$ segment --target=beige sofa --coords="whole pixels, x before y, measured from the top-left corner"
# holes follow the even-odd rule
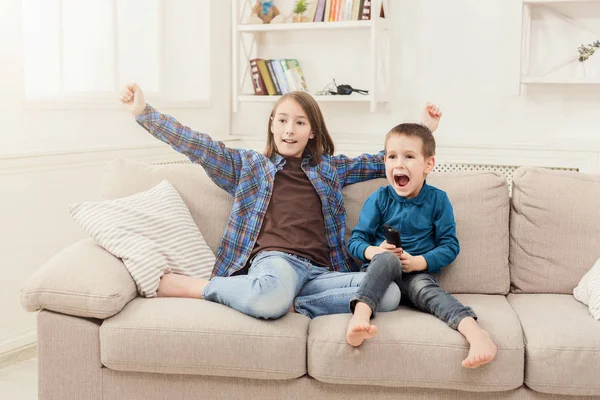
[[[124,265],[89,239],[74,244],[48,261],[23,288],[22,303],[25,309],[38,312],[39,398],[60,400],[245,399],[509,399],[597,398],[600,394],[600,323],[590,316],[587,307],[573,299],[572,290],[600,255],[600,176],[523,167],[515,172],[511,200],[505,177],[495,172],[432,173],[427,182],[446,191],[454,206],[461,252],[456,261],[444,269],[440,283],[478,313],[480,323],[497,343],[499,351],[495,362],[476,370],[463,369],[460,363],[469,350],[465,338],[434,317],[402,306],[394,312],[377,314],[378,336],[356,349],[346,344],[345,333],[350,314],[325,316],[312,320],[295,313],[273,321],[258,320],[221,305],[201,300],[166,298],[147,299],[136,297],[136,288]],[[216,251],[233,200],[210,181],[200,167],[193,165],[152,166],[118,160],[108,165],[102,196],[113,199],[145,190],[166,178],[177,188],[212,249]],[[344,188],[349,228],[354,227],[364,199],[386,181],[382,179]]]

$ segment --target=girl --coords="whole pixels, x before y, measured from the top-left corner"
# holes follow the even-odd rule
[[[267,144],[264,155],[249,149],[232,149],[204,134],[183,126],[172,117],[158,112],[146,103],[141,88],[134,84],[125,86],[121,93],[121,101],[141,126],[154,136],[201,165],[216,184],[234,197],[234,203],[218,252],[211,280],[198,279],[176,274],[167,274],[162,277],[158,290],[159,296],[200,298],[220,303],[257,318],[280,318],[291,308],[310,317],[326,314],[350,312],[348,305],[350,297],[355,294],[365,274],[348,272],[357,271],[344,245],[345,213],[341,190],[345,185],[385,176],[383,152],[351,158],[341,155],[333,156],[334,146],[317,103],[308,93],[292,92],[281,97],[274,106],[268,121]],[[391,311],[398,306],[400,294],[397,284],[391,283],[380,304],[378,311]],[[433,130],[437,127],[441,114],[436,106],[428,104],[424,112],[424,122]]]

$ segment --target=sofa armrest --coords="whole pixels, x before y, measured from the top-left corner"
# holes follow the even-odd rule
[[[115,257],[90,239],[86,239],[76,243],[58,253],[40,268],[26,283],[21,291],[21,304],[26,311],[36,311],[44,309],[75,316],[104,319],[116,314],[130,301],[137,296],[137,289],[135,283],[121,260]]]

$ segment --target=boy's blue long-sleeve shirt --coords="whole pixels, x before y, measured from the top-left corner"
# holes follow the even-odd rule
[[[437,272],[455,260],[460,250],[452,206],[445,192],[429,185],[425,181],[423,188],[416,197],[409,199],[399,196],[390,185],[380,188],[367,199],[361,211],[359,220],[351,235],[348,245],[350,253],[356,258],[366,261],[364,253],[368,246],[379,246],[385,239],[382,225],[387,224],[400,230],[401,247],[412,256],[422,255],[426,259],[429,272]]]

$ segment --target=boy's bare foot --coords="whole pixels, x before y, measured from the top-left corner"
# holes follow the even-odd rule
[[[482,330],[479,338],[473,339],[470,343],[470,348],[469,353],[466,359],[462,361],[462,366],[468,368],[476,368],[493,361],[497,353],[497,348],[491,339],[488,333]]]
[[[361,345],[365,339],[369,339],[376,335],[378,330],[375,325],[371,325],[369,321],[366,321],[356,316],[353,316],[350,321],[347,331],[347,340],[350,345],[356,347]]]
[[[460,322],[458,329],[466,338],[470,345],[470,349],[467,357],[462,362],[462,366],[466,368],[476,368],[493,361],[497,353],[497,348],[487,332],[480,328],[476,321],[472,317],[467,317]]]
[[[201,299],[205,287],[209,281],[205,279],[195,278],[183,275],[172,273],[165,273],[161,279],[157,292],[157,297],[175,297],[196,298]]]

